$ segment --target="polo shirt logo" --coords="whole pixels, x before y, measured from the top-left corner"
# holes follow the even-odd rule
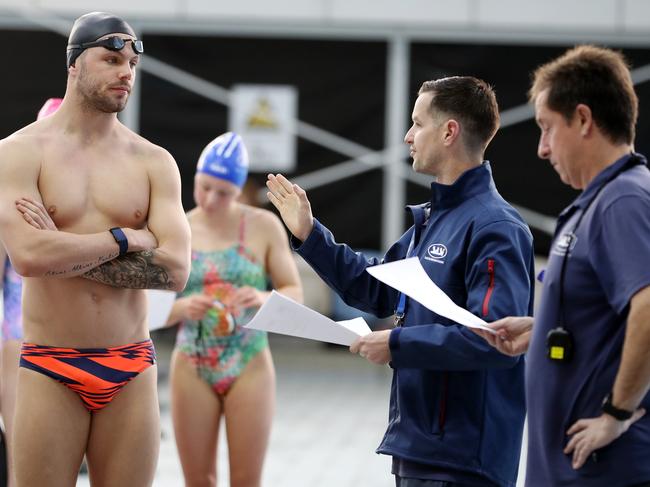
[[[554,245],[553,246],[552,253],[562,256],[573,250],[577,242],[577,236],[572,233],[565,233],[558,237]]]
[[[427,260],[439,263],[444,263],[443,259],[447,256],[448,251],[445,245],[440,243],[430,245],[427,249],[427,254],[424,258]]]

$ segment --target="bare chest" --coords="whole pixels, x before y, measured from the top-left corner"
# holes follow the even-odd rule
[[[53,155],[47,155],[41,166],[39,178],[39,189],[45,207],[59,229],[82,233],[88,233],[102,230],[112,226],[121,226],[141,229],[147,218],[150,191],[149,180],[144,162],[134,156],[117,152],[112,154],[100,154],[96,151],[68,151],[64,149]]]

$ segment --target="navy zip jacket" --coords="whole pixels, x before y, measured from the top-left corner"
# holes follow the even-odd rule
[[[394,370],[391,391],[388,429],[376,452],[445,470],[479,474],[499,485],[515,487],[525,412],[524,383],[524,359],[501,354],[467,328],[432,312],[413,300],[407,299],[403,327],[394,328],[390,334],[391,365]],[[409,207],[415,223],[386,253],[382,263],[405,259],[412,237],[415,244],[411,255],[418,256],[427,274],[453,301],[489,322],[507,316],[532,315],[534,259],[531,233],[519,214],[498,194],[492,178],[488,161],[467,171],[452,186],[433,183],[431,203]],[[297,251],[347,304],[382,317],[393,315],[397,305],[398,292],[377,280],[364,270],[381,262],[376,259],[367,259],[347,246],[335,242],[332,234],[316,219],[313,230],[304,242],[292,241]]]

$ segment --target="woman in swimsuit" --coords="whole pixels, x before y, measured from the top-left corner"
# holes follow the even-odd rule
[[[195,177],[194,196],[197,206],[188,214],[192,235],[192,267],[188,284],[175,302],[167,324],[180,323],[171,368],[171,400],[174,429],[186,486],[216,486],[218,438],[222,416],[225,423],[229,455],[230,487],[253,487],[260,486],[263,462],[269,438],[275,398],[275,374],[265,332],[243,328],[268,297],[272,288],[299,302],[303,296],[296,265],[290,251],[285,231],[278,218],[272,212],[242,204],[236,200],[247,177],[248,157],[240,136],[227,132],[208,144],[200,156]]]

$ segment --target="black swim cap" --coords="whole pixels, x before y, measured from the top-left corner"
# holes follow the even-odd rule
[[[78,56],[83,52],[83,48],[70,46],[94,41],[108,34],[115,33],[124,33],[136,37],[135,33],[131,26],[124,20],[112,14],[101,12],[93,12],[82,15],[75,21],[68,39],[68,45],[66,53],[67,57],[67,67],[73,65]]]

